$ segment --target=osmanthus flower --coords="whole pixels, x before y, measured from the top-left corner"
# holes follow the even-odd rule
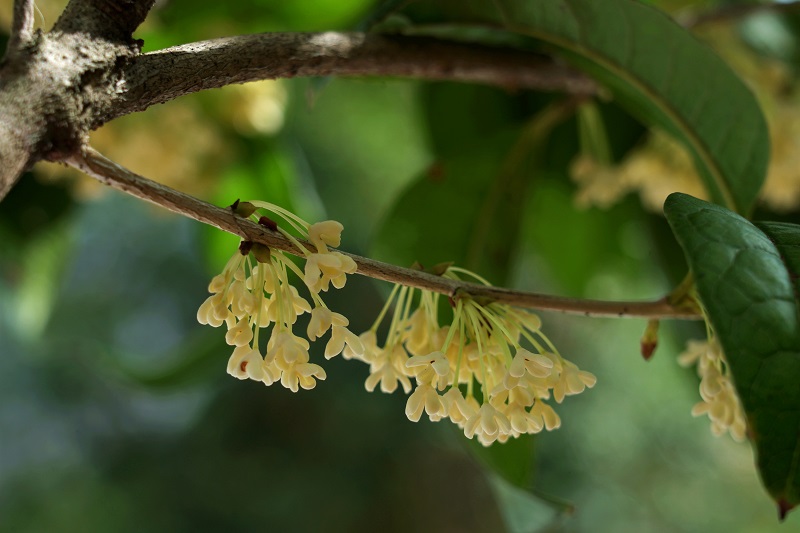
[[[400,384],[406,393],[411,392],[406,405],[406,416],[415,423],[425,414],[433,421],[448,418],[462,429],[468,438],[476,438],[484,445],[529,433],[559,428],[561,421],[549,402],[561,403],[565,396],[579,394],[596,383],[596,377],[563,358],[541,330],[541,321],[535,314],[494,302],[482,302],[464,295],[450,300],[452,317],[448,324],[440,325],[441,296],[432,292],[396,285],[386,304],[371,328],[360,336],[364,350],[360,355],[347,346],[342,356],[361,360],[369,365],[371,371],[364,386],[371,392],[380,384],[382,392],[394,392]],[[487,280],[459,267],[448,266],[441,276],[460,281],[464,275],[488,286]],[[378,330],[392,310],[383,346],[378,344]]]
[[[701,379],[699,390],[702,401],[695,404],[692,410],[692,416],[707,415],[711,421],[711,431],[717,437],[729,432],[733,440],[742,441],[746,438],[746,420],[742,406],[732,382],[726,360],[720,344],[709,329],[709,340],[705,341],[689,340],[687,350],[678,357],[678,363],[685,367],[696,365],[697,374]]]
[[[277,382],[294,392],[315,387],[317,380],[327,379],[323,367],[309,361],[309,341],[295,334],[294,327],[298,316],[310,312],[311,318],[306,333],[309,340],[314,341],[332,331],[324,353],[328,360],[347,348],[348,352],[360,357],[364,351],[362,341],[347,328],[349,321],[343,315],[333,312],[326,306],[319,293],[327,290],[331,282],[337,289],[345,285],[347,274],[354,273],[357,267],[351,258],[327,247],[339,245],[343,226],[334,220],[311,224],[284,209],[269,203],[256,201],[244,203],[237,202],[231,208],[241,216],[258,218],[259,223],[280,232],[296,245],[306,262],[304,272],[287,253],[247,241],[242,242],[221,273],[213,278],[209,285],[210,296],[201,305],[197,314],[198,322],[216,327],[227,325],[226,342],[234,348],[226,369],[234,378],[258,380],[267,385]],[[297,237],[267,217],[257,217],[259,208],[281,218],[295,233]],[[309,295],[309,299],[304,298],[290,280],[291,275],[301,280]],[[261,329],[272,327],[264,353],[259,340]],[[312,251],[300,242],[297,236],[310,242],[316,250]]]

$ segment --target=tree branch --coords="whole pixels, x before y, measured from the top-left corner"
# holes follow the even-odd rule
[[[34,0],[14,0],[13,18],[10,37],[7,46],[6,55],[13,53],[29,44],[33,41],[34,13]]]
[[[97,38],[103,38],[113,42],[126,43],[132,43],[132,34],[144,20],[156,0],[71,0],[54,26],[53,31],[67,33],[85,33]]]
[[[566,298],[485,286],[467,282],[460,282],[412,269],[399,267],[347,253],[358,265],[358,273],[366,276],[444,294],[456,299],[462,297],[485,298],[502,303],[533,309],[557,311],[588,316],[693,319],[701,318],[696,312],[672,305],[666,298],[650,302],[614,302]],[[213,226],[247,240],[298,255],[303,255],[292,243],[281,234],[236,215],[230,209],[217,207],[138,175],[109,160],[91,148],[85,148],[83,153],[71,157],[65,162],[107,185],[180,214]]]
[[[120,64],[139,53],[139,46],[133,41],[131,33],[144,18],[155,0],[71,0],[52,32],[35,36],[32,31],[33,21],[33,1],[17,0],[15,4],[12,42],[0,67],[0,201],[4,198],[28,166],[42,159],[58,160],[80,149],[89,130],[97,125],[97,117],[105,115],[118,98],[125,82],[120,77]]]
[[[800,1],[794,1],[790,2],[778,2],[763,4],[736,4],[726,5],[713,10],[684,18],[681,22],[684,27],[689,28],[695,28],[707,24],[729,22],[745,18],[751,15],[762,12],[791,13],[789,12],[800,11]]]
[[[152,105],[165,102],[186,94],[227,85],[258,80],[304,76],[397,76],[437,80],[451,80],[501,86],[511,89],[532,89],[594,95],[596,84],[583,74],[541,55],[517,50],[450,42],[428,37],[328,32],[323,33],[272,33],[225,38],[188,44],[138,56],[126,68],[127,91],[108,119],[143,110]]]

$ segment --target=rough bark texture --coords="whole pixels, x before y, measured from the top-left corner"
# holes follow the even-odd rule
[[[54,31],[66,33],[85,33],[97,38],[123,43],[132,43],[132,34],[145,19],[156,0],[72,0],[68,5],[54,27]]]
[[[303,76],[394,76],[436,80],[454,80],[500,86],[510,89],[534,89],[548,91],[563,91],[576,94],[593,94],[597,87],[589,78],[547,57],[523,51],[450,42],[424,37],[354,33],[325,32],[321,33],[275,33],[241,36],[200,42],[141,55],[124,69],[129,91],[113,111],[119,115],[140,111],[151,105],[164,102],[190,92],[257,80]]]
[[[93,0],[72,0],[52,31],[46,34],[31,35],[28,6],[18,2],[15,8],[14,30],[23,32],[13,36],[0,68],[0,200],[7,194],[25,168],[41,159],[60,160],[79,149],[86,133],[97,124],[96,117],[105,113],[124,89],[121,76],[121,65],[139,52],[128,30],[141,22],[154,0],[118,2]]]
[[[141,44],[131,34],[145,18],[155,0],[71,0],[50,33],[32,32],[33,4],[30,0],[16,0],[13,31],[6,54],[0,66],[0,201],[4,198],[24,170],[41,159],[62,161],[82,148],[88,132],[117,117],[196,91],[255,80],[299,76],[397,76],[465,81],[503,86],[510,89],[529,88],[585,94],[595,92],[595,85],[584,76],[545,57],[520,51],[442,41],[430,38],[330,32],[313,34],[263,34],[228,38],[191,44],[144,55],[140,53]]]
[[[14,5],[13,18],[11,30],[11,37],[8,44],[8,50],[11,51],[19,50],[26,45],[33,39],[34,4],[33,0],[16,0]]]

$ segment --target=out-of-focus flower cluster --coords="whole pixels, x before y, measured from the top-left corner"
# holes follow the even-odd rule
[[[766,180],[758,198],[771,209],[780,212],[794,211],[800,207],[800,89],[791,68],[775,60],[769,60],[744,46],[738,33],[730,28],[721,27],[711,32],[704,32],[703,36],[728,62],[756,93],[768,122],[771,145],[771,155]],[[605,209],[617,203],[629,193],[638,193],[643,207],[658,213],[662,212],[664,200],[671,192],[680,191],[705,200],[708,196],[688,152],[682,144],[662,131],[654,129],[640,146],[633,149],[619,162],[612,163],[586,147],[573,162],[569,171],[578,188],[575,199],[578,208],[596,207]],[[735,129],[735,121],[728,126]]]
[[[744,441],[746,434],[746,421],[742,406],[734,388],[723,351],[717,340],[712,337],[707,341],[689,340],[686,351],[680,355],[678,360],[681,365],[686,367],[696,365],[697,373],[701,380],[699,389],[702,400],[693,407],[692,412],[693,416],[707,415],[711,421],[711,430],[714,435],[720,436],[728,432],[736,441]]]
[[[310,249],[268,217],[259,217],[259,223],[282,233],[302,251],[306,266],[302,271],[288,254],[245,240],[220,274],[212,279],[208,289],[212,294],[199,308],[197,318],[200,323],[218,327],[224,324],[227,328],[226,342],[235,347],[227,365],[228,373],[240,379],[252,379],[270,385],[276,382],[293,391],[315,388],[316,380],[324,380],[326,376],[324,369],[309,359],[309,342],[322,338],[330,329],[331,335],[325,349],[325,357],[329,359],[342,352],[345,346],[354,354],[363,354],[363,346],[358,337],[347,329],[349,322],[343,315],[330,311],[319,294],[328,290],[332,283],[338,289],[345,285],[346,275],[356,272],[356,264],[351,258],[339,252],[329,250],[328,246],[339,246],[342,227],[336,220],[310,224],[291,213],[273,204],[254,201],[234,204],[234,210],[247,216],[256,216],[258,209],[266,210],[283,219],[300,237],[309,241],[314,249]],[[295,334],[294,327],[297,317],[305,313],[312,315],[304,338]],[[305,299],[289,281],[292,273],[303,281],[311,299]],[[261,328],[273,327],[264,352],[259,343]]]
[[[468,438],[475,437],[486,446],[496,441],[504,442],[511,437],[558,428],[562,422],[549,401],[562,402],[565,396],[577,394],[595,385],[596,377],[563,358],[541,330],[541,321],[537,315],[495,302],[483,302],[464,296],[451,301],[452,319],[445,326],[440,323],[440,294],[396,285],[388,301],[372,327],[360,336],[364,349],[361,354],[347,347],[342,356],[361,360],[369,365],[370,373],[365,385],[369,392],[380,386],[382,392],[391,393],[401,387],[410,394],[406,406],[406,416],[413,421],[419,421],[424,412],[433,421],[448,418],[462,429]],[[442,275],[453,280],[465,275],[488,285],[487,281],[463,269],[449,266]],[[378,343],[378,328],[385,318],[390,324],[383,343]]]

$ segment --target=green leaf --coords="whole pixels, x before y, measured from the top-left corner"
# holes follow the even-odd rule
[[[539,39],[557,47],[576,65],[610,88],[618,99],[637,114],[665,129],[683,142],[693,155],[699,172],[713,200],[743,214],[749,212],[763,182],[769,155],[769,143],[766,123],[753,94],[718,56],[662,12],[634,0],[495,0],[491,3],[484,0],[439,0],[449,23],[490,25]]]
[[[782,515],[800,502],[800,358],[800,328],[797,297],[797,274],[800,263],[800,227],[783,224],[762,224],[760,229],[735,213],[684,194],[672,193],[665,203],[665,214],[686,256],[695,280],[698,292],[714,330],[722,346],[748,421],[748,433],[756,449],[758,469],[766,489],[779,505]]]
[[[558,509],[549,502],[511,484],[501,477],[494,475],[489,475],[488,480],[493,491],[502,517],[509,533],[531,533],[553,529],[561,515]]]
[[[468,441],[470,449],[475,456],[486,466],[498,476],[512,485],[525,489],[529,488],[533,479],[536,440],[534,435],[524,434],[517,438],[510,439],[504,443],[485,447],[476,440],[472,439]]]
[[[795,289],[795,297],[800,291],[800,226],[794,224],[774,222],[756,222],[755,224],[771,239],[778,249],[794,283]]]
[[[568,102],[557,102],[539,111],[522,129],[517,125],[502,126],[498,124],[492,133],[459,127],[457,146],[447,142],[446,135],[433,126],[434,143],[442,157],[399,198],[379,231],[374,250],[375,257],[397,264],[410,264],[418,260],[425,268],[441,262],[451,261],[476,271],[494,283],[502,283],[508,274],[510,260],[516,248],[528,187],[536,173],[537,158],[542,141],[555,126],[571,114],[572,108]]]

